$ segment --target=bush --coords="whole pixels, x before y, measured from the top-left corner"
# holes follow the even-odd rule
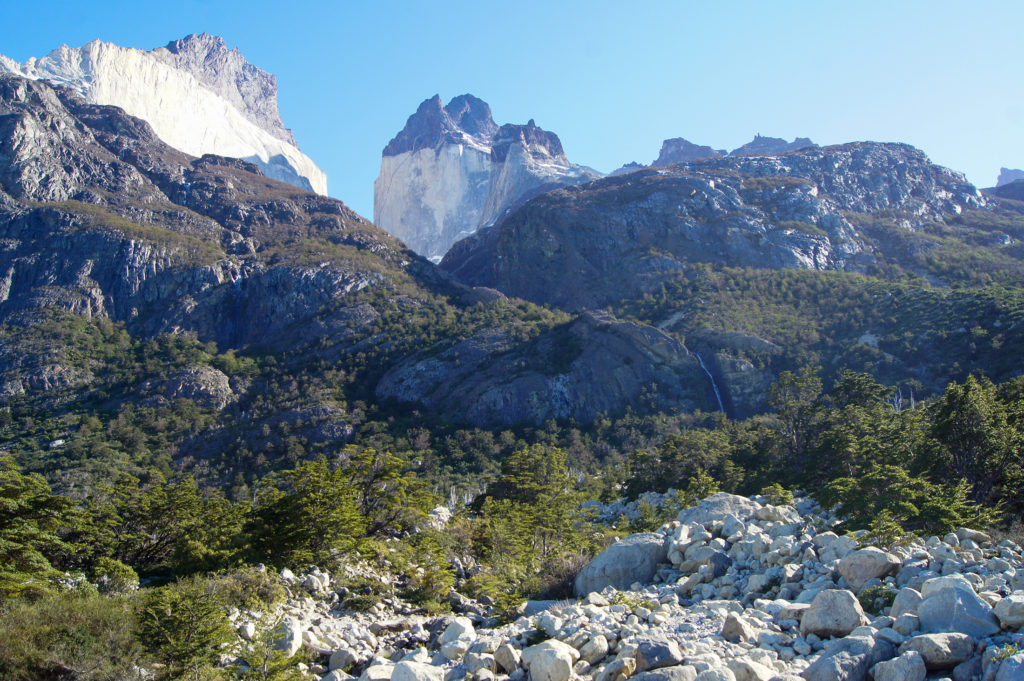
[[[134,620],[131,603],[126,596],[103,596],[90,588],[83,588],[31,602],[26,600],[11,601],[0,612],[0,677],[6,681],[35,681],[41,679],[74,679],[78,681],[125,681],[145,678],[140,668],[144,661],[141,647],[134,635]]]
[[[219,655],[221,647],[232,641],[234,637],[215,589],[208,580],[190,578],[170,585],[152,590],[146,594],[139,620],[138,634],[144,646],[163,666],[158,679],[200,679],[209,674]]]
[[[776,506],[783,505],[792,505],[794,502],[794,497],[791,491],[788,490],[776,482],[762,489],[760,493],[766,499],[768,503]]]
[[[134,569],[115,559],[101,556],[96,562],[90,574],[90,580],[97,586],[101,593],[115,594],[120,593],[125,593],[139,589],[139,578]]]
[[[874,616],[879,616],[888,608],[892,606],[896,596],[896,591],[892,586],[885,584],[873,586],[863,590],[857,597],[864,611]]]
[[[285,599],[286,593],[276,574],[265,569],[249,566],[208,578],[218,598],[228,607],[245,608],[252,610],[267,610]]]

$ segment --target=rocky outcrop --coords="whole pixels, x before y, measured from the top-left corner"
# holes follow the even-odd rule
[[[661,331],[634,323],[621,321],[603,312],[587,312],[571,323],[556,328],[519,347],[507,333],[492,328],[440,352],[403,361],[385,375],[375,389],[378,397],[418,403],[450,418],[484,427],[572,418],[587,424],[599,414],[613,412],[630,404],[639,409],[715,409],[711,385],[696,359],[677,341]]]
[[[456,244],[441,265],[467,284],[496,288],[504,293],[572,309],[595,307],[657,291],[666,279],[680,276],[694,262],[746,267],[860,271],[873,260],[862,234],[847,218],[848,213],[906,213],[905,226],[911,231],[939,218],[984,205],[986,199],[960,174],[932,164],[922,152],[903,144],[856,143],[834,147],[805,149],[783,155],[718,158],[631,173],[549,193],[530,202],[498,224]]]
[[[61,46],[48,55],[19,64],[7,58],[0,59],[0,72],[8,71],[30,79],[40,79],[75,90],[91,103],[117,106],[149,123],[159,138],[176,149],[194,156],[209,154],[250,159],[269,176],[321,194],[327,194],[326,176],[296,145],[290,131],[284,127],[278,111],[274,76],[248,63],[237,50],[228,50],[222,39],[204,34],[190,36],[149,52],[97,40],[76,48]]]
[[[1020,180],[1024,180],[1024,170],[1002,167],[997,180],[996,186],[1000,187]]]
[[[658,167],[673,164],[681,163],[710,158],[725,156],[727,152],[723,150],[716,150],[709,146],[697,145],[681,137],[664,140],[658,158],[652,162],[651,166]]]
[[[454,242],[491,223],[522,202],[551,189],[587,181],[599,176],[596,172],[568,162],[557,136],[536,126],[532,120],[525,125],[495,125],[488,104],[471,95],[460,95],[445,105],[438,95],[422,103],[403,129],[384,149],[380,173],[374,185],[374,223],[405,241],[414,251],[438,261]]]
[[[764,137],[757,133],[752,141],[735,149],[728,154],[732,156],[749,156],[781,154],[818,146],[809,139],[797,137],[793,142],[786,142],[783,138]]]

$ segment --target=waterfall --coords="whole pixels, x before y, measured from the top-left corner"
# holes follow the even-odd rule
[[[701,367],[710,379],[720,411],[725,412],[724,404],[722,398],[719,388],[713,376],[699,353],[694,352],[695,355]]]

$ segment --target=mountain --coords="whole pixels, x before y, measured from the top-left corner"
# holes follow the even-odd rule
[[[374,222],[409,245],[416,252],[438,261],[454,242],[486,226],[526,200],[551,189],[596,179],[600,174],[568,161],[556,134],[538,128],[532,120],[525,125],[496,125],[486,102],[467,94],[453,98],[446,106],[438,95],[423,102],[404,127],[384,149],[380,173],[374,185]]]
[[[848,214],[910,211],[917,226],[957,211],[983,206],[986,200],[960,175],[931,164],[922,153],[908,146],[864,143],[806,150],[782,156],[728,157],[641,171],[549,193],[530,202],[497,225],[455,245],[441,265],[468,283],[496,288],[510,295],[572,309],[598,307],[627,295],[637,295],[657,289],[665,278],[685,270],[688,263],[710,262],[728,266],[863,271],[874,261],[873,251]]]
[[[1005,379],[1017,373],[1006,347],[1024,345],[1016,303],[1024,270],[1024,213],[1020,204],[977,191],[961,174],[935,165],[920,151],[904,144],[855,143],[768,156],[729,156],[645,170],[554,191],[529,201],[500,222],[456,244],[440,264],[462,282],[568,310],[609,309],[617,316],[664,330],[704,361],[730,414],[749,414],[764,408],[764,391],[780,371],[821,363],[829,376],[845,367],[874,374],[890,383],[911,383],[920,394],[941,390],[945,383],[972,370]],[[972,328],[986,340],[979,344],[969,343]]]
[[[797,137],[793,142],[786,142],[783,138],[764,137],[757,133],[752,141],[730,152],[729,156],[747,156],[767,154],[779,154],[818,146],[809,139]]]
[[[163,143],[148,124],[114,107],[91,104],[71,90],[0,74],[0,403],[42,424],[59,417],[69,422],[141,407],[146,420],[183,409],[206,424],[197,431],[182,417],[159,437],[226,466],[226,457],[240,457],[229,468],[258,467],[256,460],[282,461],[289,437],[307,451],[329,451],[346,443],[380,404],[426,406],[435,419],[482,426],[537,425],[549,419],[575,418],[581,422],[627,409],[714,410],[712,385],[691,352],[664,333],[605,315],[573,316],[510,300],[495,291],[465,287],[339,202],[274,180],[246,161],[215,156],[191,157]],[[54,441],[52,425],[45,425],[38,437]]]
[[[89,103],[118,106],[131,115],[147,121],[161,140],[178,150],[194,156],[212,154],[245,159],[258,165],[266,175],[321,194],[327,194],[326,175],[298,148],[290,130],[285,128],[277,109],[276,77],[248,63],[238,50],[229,50],[221,38],[203,34],[193,35],[148,52],[96,40],[78,48],[62,46],[40,59],[31,58],[22,65],[0,55],[0,72],[8,72],[32,79],[40,79],[78,91]]]
[[[612,176],[622,175],[647,167],[657,167],[728,156],[751,156],[780,154],[816,146],[809,138],[796,138],[792,143],[780,138],[763,137],[757,133],[752,141],[730,152],[723,149],[715,149],[709,146],[695,144],[681,137],[664,140],[658,157],[648,166],[633,162],[626,164],[612,172]]]
[[[1019,180],[1024,180],[1024,170],[1012,169],[1004,167],[1000,169],[1000,173],[997,179],[997,187],[1003,186]]]
[[[696,145],[683,138],[674,138],[664,140],[658,159],[652,162],[651,166],[658,167],[678,163],[682,163],[702,159],[720,157],[726,155],[725,150],[717,150],[708,146]]]

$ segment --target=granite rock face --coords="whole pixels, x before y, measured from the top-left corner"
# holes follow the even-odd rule
[[[532,120],[525,125],[496,125],[487,104],[473,95],[460,95],[445,105],[438,95],[422,103],[403,129],[384,149],[380,173],[374,185],[374,222],[426,257],[439,260],[455,241],[469,235],[484,225],[490,224],[524,201],[551,189],[596,179],[600,174],[569,162],[556,135],[537,127]]]
[[[569,309],[591,308],[657,291],[662,282],[686,270],[688,263],[703,262],[739,267],[861,271],[874,261],[858,228],[847,219],[849,213],[870,214],[885,211],[907,213],[904,228],[915,230],[935,219],[985,205],[985,198],[960,174],[932,164],[922,152],[903,144],[855,143],[833,147],[809,148],[782,155],[726,157],[639,171],[554,191],[531,201],[499,223],[454,245],[441,265],[467,284],[492,287],[508,294]]]
[[[285,128],[278,111],[275,77],[247,62],[237,50],[229,50],[221,38],[195,34],[148,52],[97,40],[76,48],[62,46],[45,56],[19,64],[8,58],[0,58],[0,71],[70,87],[92,104],[119,106],[131,115],[147,121],[160,139],[178,150],[194,156],[210,154],[247,159],[260,167],[266,175],[324,195],[327,191],[326,175],[298,148],[290,131]]]
[[[714,409],[713,393],[707,377],[692,354],[677,340],[652,327],[621,321],[607,313],[588,311],[572,322],[542,334],[528,344],[517,348],[508,333],[491,329],[437,353],[406,359],[386,374],[377,386],[377,397],[420,403],[435,411],[459,417],[477,425],[495,426],[516,423],[541,423],[549,419],[573,418],[586,424],[598,415],[625,403],[640,408],[644,400],[654,400],[665,407]]]

